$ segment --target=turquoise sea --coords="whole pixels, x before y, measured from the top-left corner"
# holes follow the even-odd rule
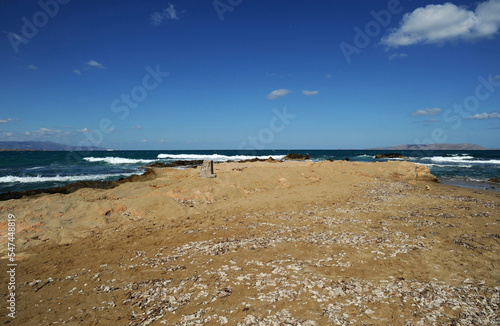
[[[256,157],[282,159],[287,153],[296,153],[309,154],[314,162],[331,159],[338,160],[343,160],[347,158],[352,161],[369,162],[376,162],[374,155],[382,153],[390,153],[395,151],[365,150],[266,150],[250,151],[228,150],[191,150],[187,151],[171,150],[161,150],[159,151],[124,151],[80,152],[45,151],[0,152],[0,193],[12,191],[20,191],[66,185],[73,182],[85,180],[115,180],[135,174],[141,174],[145,171],[142,166],[156,162],[169,162],[179,160],[193,160],[210,159],[217,162],[248,159]],[[500,178],[500,151],[494,150],[486,151],[396,151],[408,157],[409,161],[419,164],[424,164],[428,166],[433,174],[438,177],[439,182],[471,188],[500,191],[500,185],[490,182],[490,178]]]

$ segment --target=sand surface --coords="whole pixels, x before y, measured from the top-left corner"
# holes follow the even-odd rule
[[[41,195],[0,202],[0,262],[3,272],[7,265],[7,215],[15,214],[17,225],[16,256],[16,319],[6,318],[7,274],[1,273],[1,323],[13,325],[291,325],[471,325],[500,325],[500,193],[460,188],[435,183],[427,167],[406,162],[364,163],[339,161],[314,163],[308,161],[276,163],[224,163],[215,165],[216,179],[198,179],[198,169],[155,169],[142,181],[126,183],[109,190],[82,189],[70,194]]]

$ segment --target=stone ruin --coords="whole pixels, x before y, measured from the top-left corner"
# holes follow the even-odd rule
[[[209,160],[204,160],[202,166],[201,164],[200,170],[199,177],[204,178],[215,178],[216,176],[213,171],[213,161]]]

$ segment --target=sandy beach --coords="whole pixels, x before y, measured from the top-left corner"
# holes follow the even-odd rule
[[[8,263],[7,215],[14,214],[16,223],[16,319],[7,317],[8,274],[2,272],[2,312],[0,322],[12,325],[205,325],[479,325],[500,325],[500,193],[438,184],[425,166],[401,161],[377,163],[288,161],[282,162],[224,163],[213,165],[217,178],[198,178],[199,169],[154,168],[145,176],[111,189],[82,189],[69,194],[40,195],[0,202],[1,223],[0,262],[5,268]]]

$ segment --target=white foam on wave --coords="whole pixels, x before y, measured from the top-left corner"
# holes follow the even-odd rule
[[[261,159],[267,159],[271,157],[276,160],[284,159],[285,155],[277,155],[259,156],[237,155],[231,156],[215,154],[204,155],[202,154],[159,154],[157,157],[160,159],[164,159],[187,160],[204,160],[223,161],[227,161],[232,160],[237,161],[256,158]]]
[[[462,156],[453,156],[449,157],[443,156],[437,156],[425,158],[422,159],[427,159],[434,162],[443,163],[447,162],[452,163],[478,164],[500,164],[500,160],[490,159],[492,160],[479,160],[475,159],[475,161],[473,156],[464,155]]]
[[[473,166],[474,165],[466,164],[460,164],[454,165],[450,164],[446,164],[428,163],[415,163],[415,164],[428,166],[429,167],[451,167],[458,168],[456,167],[465,168],[472,168]]]
[[[116,157],[86,157],[82,158],[86,161],[91,162],[104,162],[110,164],[131,164],[150,163],[155,162],[155,160],[147,159],[135,159]]]
[[[25,170],[37,170],[45,168],[46,167],[41,166],[37,166],[37,167],[28,168]]]
[[[92,181],[104,180],[108,178],[121,176],[122,177],[127,177],[136,173],[125,173],[123,174],[104,174],[86,175],[64,176],[58,176],[60,175],[52,176],[43,176],[39,175],[35,176],[8,176],[0,177],[0,183],[31,183],[54,182],[68,182],[85,181],[94,180]]]

